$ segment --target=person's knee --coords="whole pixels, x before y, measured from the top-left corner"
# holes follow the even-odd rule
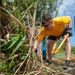
[[[67,38],[65,42],[65,44],[71,43],[70,42],[70,38]]]
[[[48,41],[47,46],[50,47],[51,47],[51,43],[52,42]]]
[[[47,46],[49,49],[51,47],[50,43],[48,43]]]
[[[52,49],[53,46],[55,41],[53,40],[48,40],[47,47],[50,49]]]

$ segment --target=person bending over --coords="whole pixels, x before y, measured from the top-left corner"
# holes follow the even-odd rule
[[[37,44],[41,42],[46,35],[48,36],[48,45],[47,43],[48,51],[48,58],[47,60],[50,64],[52,62],[51,53],[52,49],[57,38],[61,37],[61,35],[64,40],[66,34],[69,33],[69,36],[72,36],[72,24],[71,17],[69,16],[61,16],[53,18],[52,17],[51,15],[47,13],[48,14],[44,14],[42,17],[42,23],[41,21],[42,27],[42,29],[41,27],[40,33],[37,38],[33,47],[34,50],[38,49],[37,48]],[[65,47],[66,57],[65,62],[65,66],[68,67],[70,66],[70,61],[71,49],[70,38],[68,37],[64,43],[65,43]],[[66,26],[67,25],[69,26]]]

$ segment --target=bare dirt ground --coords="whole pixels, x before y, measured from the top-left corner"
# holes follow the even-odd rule
[[[56,71],[55,73],[47,74],[49,73],[45,74],[41,74],[44,75],[75,75],[75,55],[74,55],[72,56],[71,57],[71,67],[70,67],[66,69],[62,68],[64,67],[65,60],[65,56],[54,56],[53,59],[53,63],[52,64],[48,64],[46,63],[47,66]]]

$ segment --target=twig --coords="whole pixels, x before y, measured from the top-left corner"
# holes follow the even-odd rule
[[[9,60],[17,57],[23,54],[24,53],[19,53],[21,54],[16,54],[13,56],[5,60]]]
[[[69,74],[57,71],[54,70],[49,67],[48,67],[43,64],[43,66],[42,64],[43,68],[45,68],[57,74],[69,75]]]
[[[36,75],[40,74],[43,67],[41,65],[41,67],[38,72],[39,73],[33,74]]]
[[[33,71],[28,74],[29,75],[30,75],[39,71]]]
[[[22,61],[19,67],[15,72],[14,75],[16,75],[16,74],[21,67],[22,66],[29,55],[29,53],[28,53],[26,58],[25,58],[23,62]]]

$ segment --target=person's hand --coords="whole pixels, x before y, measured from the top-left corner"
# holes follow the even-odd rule
[[[37,53],[37,47],[34,46],[33,45],[32,50]]]
[[[66,32],[67,33],[69,33],[69,36],[72,36],[72,28],[68,28]]]
[[[37,49],[38,40],[35,40],[34,45],[33,43],[32,51],[33,49],[36,53]]]
[[[38,49],[34,46],[32,48],[32,50],[36,51],[34,50]]]

